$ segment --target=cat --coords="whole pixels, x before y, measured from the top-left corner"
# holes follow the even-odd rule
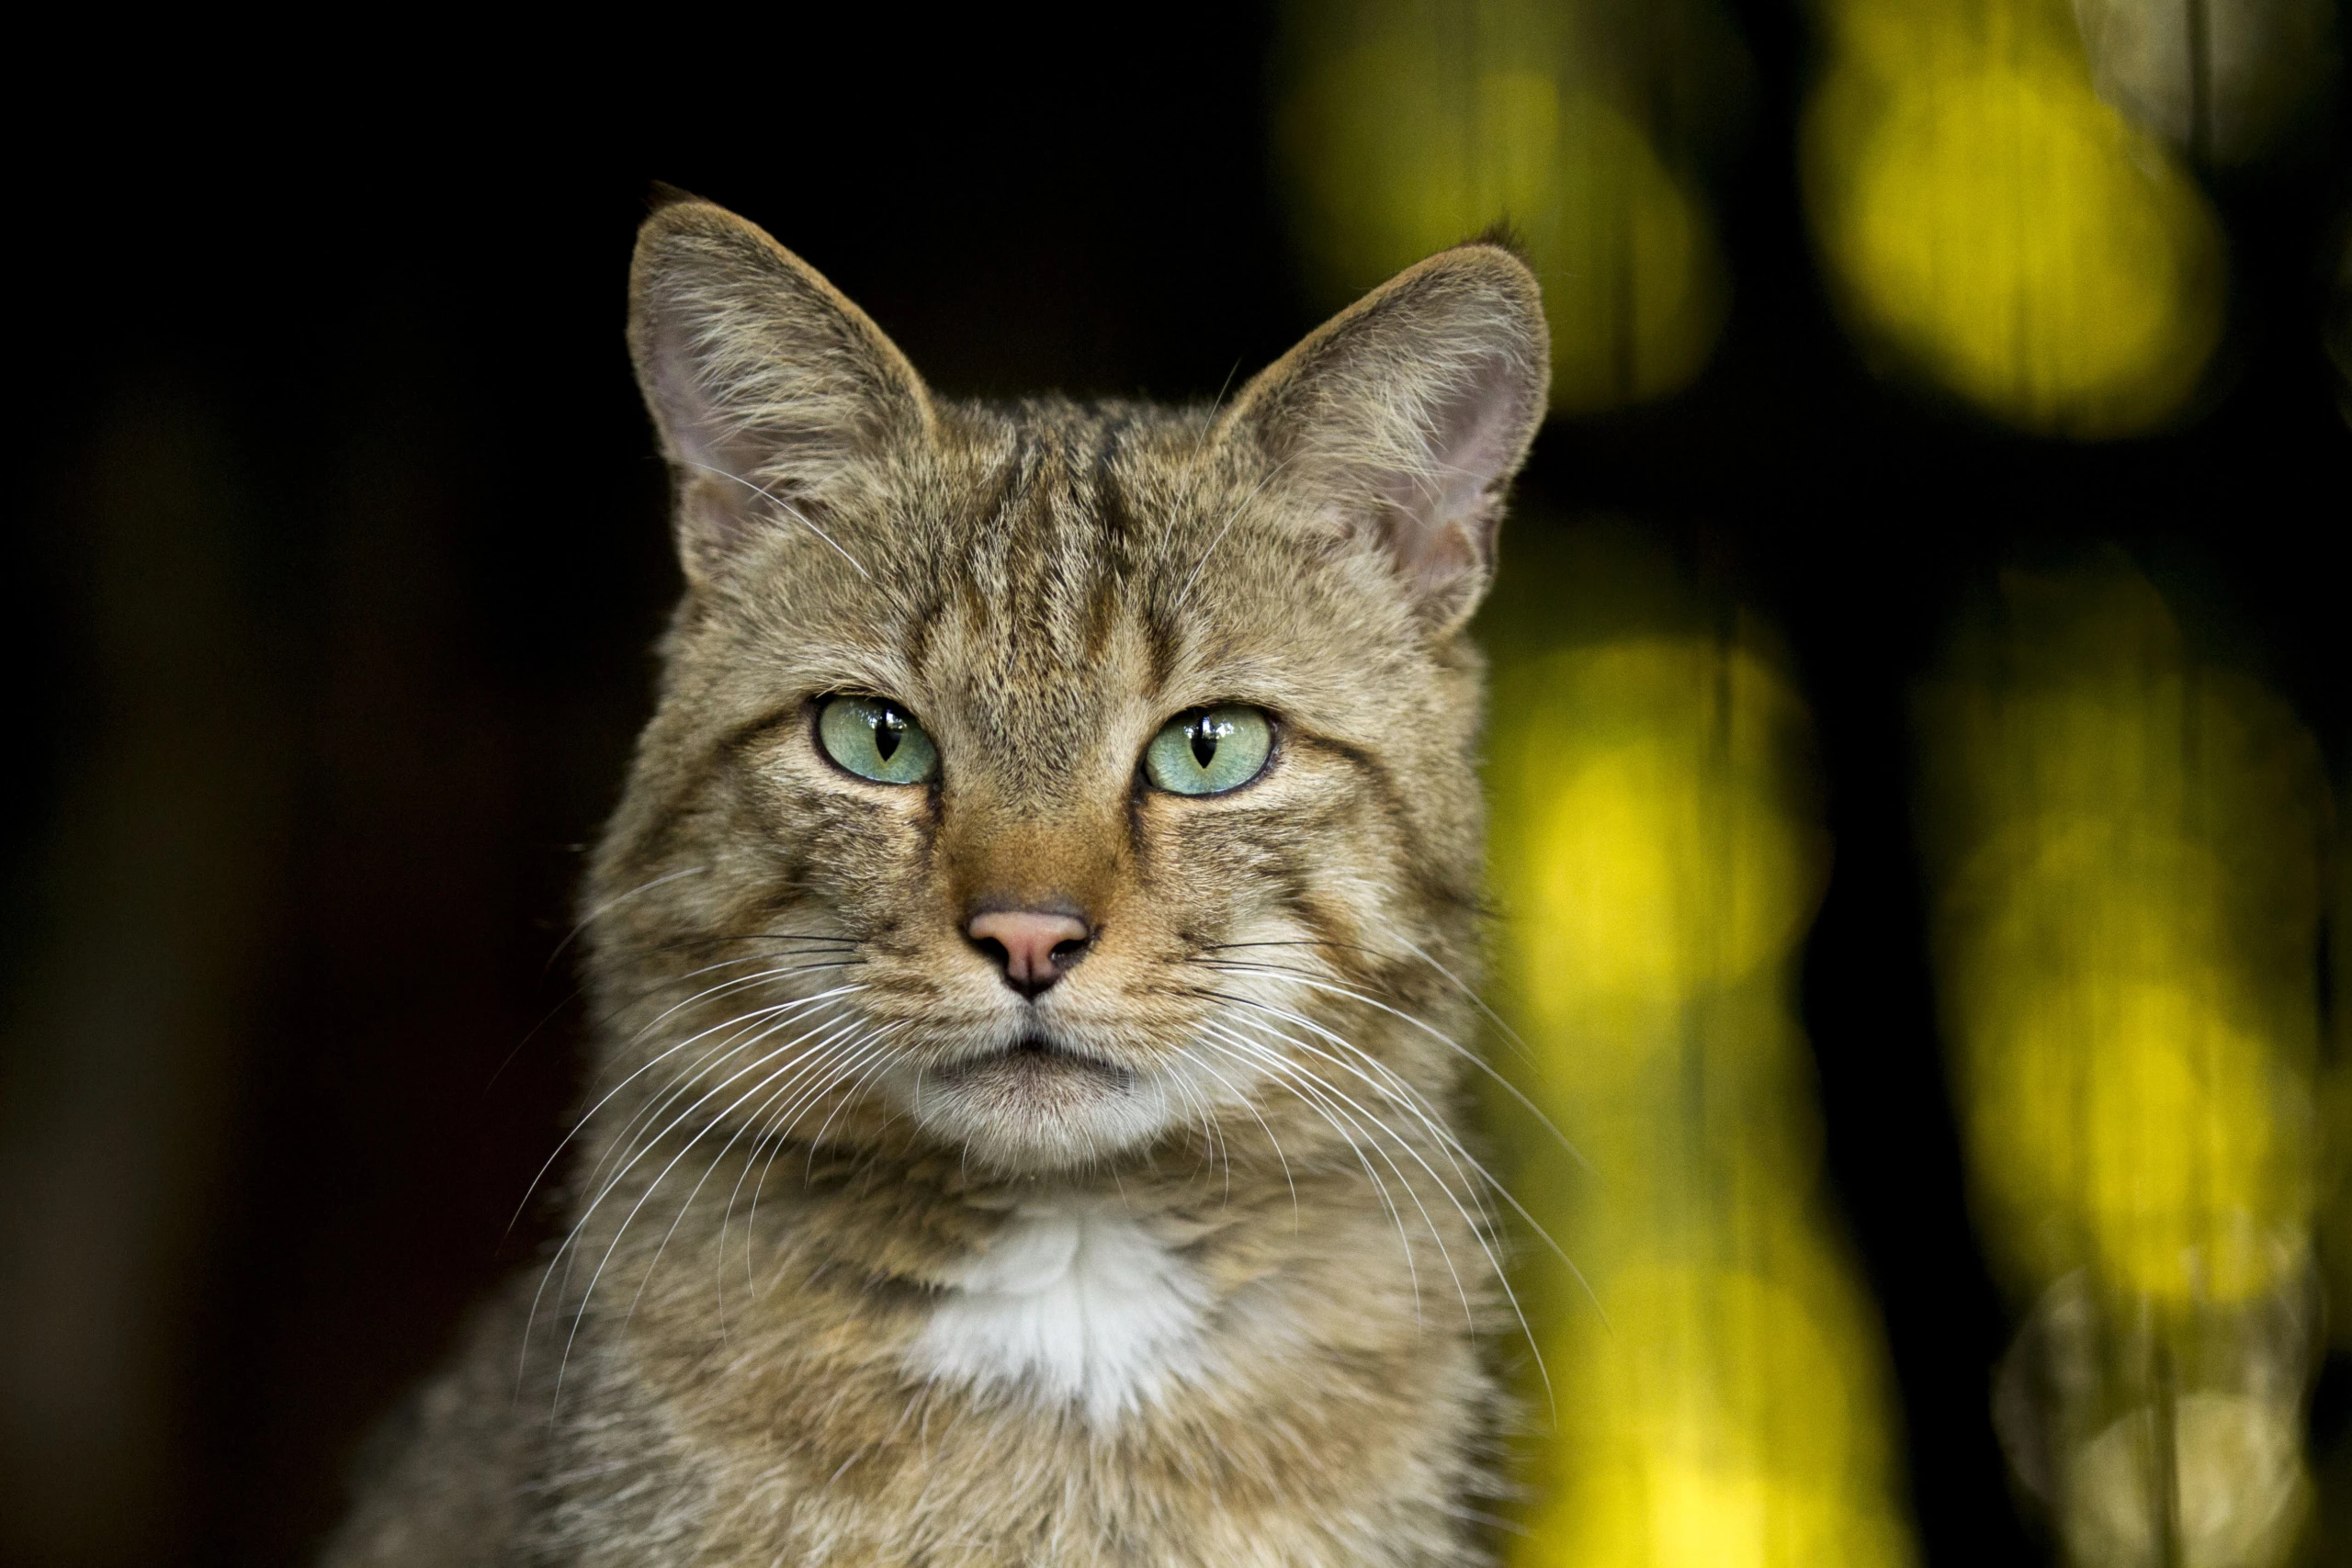
[[[596,1098],[577,1135],[569,1236],[554,1260],[483,1309],[452,1366],[424,1387],[324,1558],[330,1567],[477,1564],[1421,1564],[1484,1562],[1479,1501],[1495,1494],[1501,1400],[1487,1353],[1510,1318],[1481,1171],[1457,1131],[1471,1056],[1481,900],[1481,660],[1464,628],[1493,572],[1504,497],[1545,410],[1549,348],[1534,277],[1504,244],[1470,243],[1412,266],[1329,322],[1216,408],[1038,400],[989,407],[938,398],[869,318],[759,228],[713,204],[676,196],[644,221],[632,269],[628,346],[674,482],[674,537],[687,586],[665,638],[658,703],[586,884],[583,965],[601,1026]]]

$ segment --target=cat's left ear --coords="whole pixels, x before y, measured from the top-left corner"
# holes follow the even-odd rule
[[[1451,632],[1469,617],[1491,581],[1504,492],[1523,461],[1543,417],[1548,394],[1549,344],[1536,278],[1521,260],[1500,245],[1479,243],[1443,252],[1403,272],[1325,325],[1248,385],[1220,425],[1227,438],[1254,437],[1291,492],[1305,496],[1341,529],[1384,549],[1419,615],[1437,632]]]
[[[676,480],[675,525],[681,556],[690,584],[713,581],[766,529],[820,523],[829,511],[865,485],[891,451],[925,438],[932,417],[927,392],[913,368],[870,319],[807,264],[753,224],[717,206],[665,188],[639,232],[631,275],[628,340],[639,379]]]

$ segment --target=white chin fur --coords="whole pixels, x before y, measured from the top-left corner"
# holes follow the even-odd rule
[[[908,1351],[908,1369],[918,1376],[993,1391],[1023,1403],[1070,1407],[1098,1427],[1156,1401],[1171,1380],[1195,1378],[1202,1371],[1199,1337],[1208,1293],[1194,1267],[1131,1219],[1114,1200],[1062,1195],[1022,1205],[986,1250],[968,1258],[933,1305],[930,1320]]]
[[[1172,1097],[1157,1075],[1113,1074],[1075,1061],[997,1059],[957,1073],[911,1069],[893,1076],[892,1091],[910,1114],[932,1135],[960,1145],[975,1159],[1009,1171],[1030,1172],[1073,1168],[1148,1142],[1165,1131],[1171,1121]]]

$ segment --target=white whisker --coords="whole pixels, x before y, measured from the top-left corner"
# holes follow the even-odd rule
[[[1248,505],[1295,459],[1285,458],[1269,471],[1235,507],[1216,534],[1196,560],[1194,567],[1173,601],[1173,609],[1181,609],[1192,588],[1207,560]]]
[[[1189,1048],[1185,1048],[1186,1058],[1222,1085],[1234,1099],[1261,1126],[1275,1154],[1284,1176],[1294,1209],[1294,1233],[1301,1223],[1297,1190],[1291,1167],[1278,1138],[1250,1099],[1208,1065],[1191,1055]],[[1228,1159],[1227,1169],[1229,1193],[1230,1168]]]
[[[1496,1083],[1532,1117],[1581,1166],[1590,1172],[1589,1163],[1548,1117],[1521,1089],[1478,1055],[1419,1018],[1351,987],[1271,970],[1260,969],[1255,971],[1342,997],[1377,1010],[1408,1024],[1439,1042]],[[1236,963],[1214,965],[1233,973],[1251,973],[1251,968]]]
[[[581,1211],[579,1218],[549,1260],[548,1270],[543,1275],[540,1286],[535,1294],[523,1336],[523,1352],[527,1355],[529,1335],[548,1282],[554,1278],[558,1265],[561,1263],[564,1272],[563,1294],[568,1295],[571,1264],[567,1259],[576,1255],[576,1246],[596,1211],[614,1190],[659,1142],[732,1082],[749,1073],[757,1071],[767,1063],[786,1052],[793,1050],[833,1025],[820,1021],[816,1028],[770,1053],[716,1085],[696,1102],[658,1133],[642,1141],[642,1146],[628,1155],[623,1166]],[[780,1021],[762,1032],[756,1038],[763,1038],[782,1029],[786,1021]],[[580,1319],[575,1315],[571,1337],[568,1338],[565,1361],[567,1365],[571,1339],[576,1338]],[[588,1293],[583,1292],[580,1311],[584,1314]],[[558,1396],[560,1391],[561,1371],[560,1367],[557,1386]],[[589,1283],[588,1292],[592,1292],[594,1282],[593,1277]],[[599,1160],[598,1170],[602,1168],[604,1161]],[[614,1243],[617,1245],[618,1235],[617,1232]]]
[[[1487,1188],[1503,1200],[1570,1272],[1606,1325],[1606,1314],[1585,1276],[1546,1228],[1540,1224],[1503,1182],[1489,1173],[1476,1159],[1461,1150],[1460,1158],[1467,1159],[1484,1179]],[[1363,1050],[1307,1018],[1252,998],[1205,989],[1200,994],[1262,1010],[1307,1029],[1330,1041],[1362,1055]],[[1448,1135],[1457,1152],[1462,1147]]]
[[[1365,1146],[1343,1123],[1344,1112],[1335,1112],[1319,1079],[1283,1059],[1262,1044],[1206,1020],[1203,1024],[1224,1038],[1201,1042],[1247,1065],[1255,1065],[1314,1110],[1339,1134],[1372,1181],[1396,1228],[1408,1273],[1417,1322],[1421,1320],[1418,1266],[1406,1224],[1389,1190],[1365,1155]],[[1370,1147],[1387,1164],[1400,1183],[1411,1188],[1401,1169],[1375,1142]]]
[[[529,1201],[530,1193],[546,1177],[562,1153],[586,1127],[595,1115],[631,1082],[678,1052],[690,1046],[696,1041],[763,1014],[742,1015],[684,1039],[646,1061],[624,1077],[577,1119],[537,1173],[514,1218],[510,1220],[510,1228]],[[786,1012],[864,989],[863,985],[831,988],[808,998],[799,998],[763,1012]],[[708,1059],[708,1053],[689,1069],[689,1077],[699,1070]],[[616,1137],[625,1136],[637,1119],[633,1116]],[[597,1167],[589,1173],[588,1179],[592,1183],[604,1162],[600,1159]]]
[[[794,520],[799,523],[836,552],[864,577],[872,581],[871,575],[857,559],[792,504],[761,486],[722,468],[684,458],[679,458],[684,465],[729,480],[752,491],[776,505]]]
[[[1323,1083],[1322,1088],[1344,1101],[1398,1142],[1409,1157],[1437,1182],[1477,1242],[1510,1304],[1532,1355],[1549,1400],[1554,1397],[1548,1372],[1523,1310],[1509,1280],[1507,1272],[1487,1238],[1486,1228],[1469,1213],[1453,1186],[1443,1179],[1397,1131],[1332,1086]],[[1589,1297],[1594,1296],[1589,1284],[1544,1227],[1533,1219],[1508,1189],[1463,1148],[1458,1140],[1442,1122],[1421,1109],[1418,1093],[1407,1100],[1384,1089],[1383,1092],[1417,1116],[1439,1142],[1441,1150],[1454,1167],[1456,1175],[1471,1187],[1475,1201],[1477,1190],[1461,1166],[1465,1159],[1490,1188],[1516,1211],[1534,1233],[1557,1255]],[[1362,1049],[1301,1017],[1298,1021],[1369,1061],[1374,1060]],[[1316,1052],[1337,1066],[1348,1068],[1376,1089],[1382,1088],[1377,1080],[1325,1053]],[[1279,1037],[1296,1047],[1312,1051],[1313,1047],[1284,1034]],[[1244,998],[1228,997],[1224,998],[1253,1006],[1264,1006]],[[1440,1235],[1440,1249],[1451,1270],[1453,1266]],[[1419,1205],[1418,1191],[1408,1181],[1406,1185]],[[1472,1314],[1465,1293],[1464,1300],[1465,1314]],[[1479,1201],[1480,1213],[1485,1213],[1484,1203]],[[1461,1282],[1457,1272],[1455,1279],[1459,1290]],[[1439,1235],[1432,1224],[1432,1236]],[[1599,1303],[1596,1296],[1593,1303],[1599,1311]],[[1423,1213],[1425,1221],[1429,1218],[1425,1208]]]
[[[583,916],[550,953],[541,973],[552,968],[555,962],[589,926],[614,909],[650,890],[686,876],[707,873],[707,866],[695,866],[676,870],[650,879],[608,899]]]
[[[619,1247],[630,1224],[685,1154],[715,1125],[773,1081],[773,1076],[748,1090],[732,1104],[707,1120],[646,1187],[617,1228],[583,1290],[579,1314],[574,1319],[571,1334],[567,1339],[565,1357],[560,1362],[553,1396],[559,1400],[571,1350],[598,1280]],[[736,1079],[758,1070],[768,1062],[812,1036],[808,1033],[723,1080],[657,1134],[645,1141],[644,1148],[616,1175],[588,1205],[573,1233],[576,1238],[600,1203],[658,1144]],[[803,1055],[822,1051],[830,1042],[821,1042]],[[844,1027],[842,1020],[820,1028],[836,1028]],[[775,1069],[778,1074],[791,1069],[788,1062],[786,1067]],[[845,1026],[854,1029],[853,1021]]]

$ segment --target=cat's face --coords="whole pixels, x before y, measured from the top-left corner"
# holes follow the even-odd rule
[[[670,642],[663,696],[596,874],[595,980],[619,1021],[613,1067],[691,1091],[660,1112],[740,1134],[939,1145],[1001,1170],[1065,1168],[1234,1118],[1295,1120],[1314,1100],[1284,1085],[1307,1057],[1317,1078],[1424,1071],[1367,1053],[1355,1014],[1465,964],[1477,874],[1476,664],[1459,630],[1488,572],[1499,495],[1542,409],[1544,345],[1532,280],[1506,253],[1476,246],[1427,263],[1306,343],[1221,412],[1039,403],[996,411],[940,403],[865,319],[765,236],[719,209],[691,203],[657,212],[639,244],[632,347],[680,482],[679,533],[691,586]]]

